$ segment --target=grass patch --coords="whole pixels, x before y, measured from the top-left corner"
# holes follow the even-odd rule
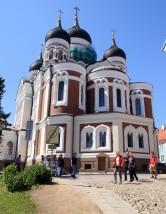
[[[9,192],[6,188],[2,180],[0,178],[0,213],[7,214],[35,214],[36,208],[35,204],[32,201],[30,197],[30,195],[28,191],[16,192]]]

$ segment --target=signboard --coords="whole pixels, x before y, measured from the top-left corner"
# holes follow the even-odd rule
[[[52,144],[59,145],[59,127],[56,125],[48,125],[46,128],[46,144]]]

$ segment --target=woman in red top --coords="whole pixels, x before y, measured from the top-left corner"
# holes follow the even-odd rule
[[[122,181],[122,172],[124,164],[124,160],[123,157],[118,153],[120,152],[116,152],[116,156],[113,162],[113,167],[115,168],[114,171],[114,183],[117,183],[117,172],[119,172],[119,182],[121,185]]]
[[[151,178],[153,178],[157,179],[157,158],[155,154],[153,153],[155,152],[151,152],[151,154],[149,164],[149,168],[151,176]]]

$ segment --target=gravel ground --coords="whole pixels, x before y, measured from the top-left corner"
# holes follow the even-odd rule
[[[135,181],[131,183],[129,182],[123,182],[123,184],[113,184],[112,182],[108,182],[104,184],[104,188],[113,190],[116,193],[124,200],[126,201],[133,207],[141,214],[165,214],[166,212],[166,175],[160,175],[158,179],[157,180],[148,178],[143,178],[141,179],[137,182]]]

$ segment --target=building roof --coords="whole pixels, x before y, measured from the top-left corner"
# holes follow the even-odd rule
[[[160,144],[166,142],[166,128],[162,129],[159,129],[158,138],[159,145]]]

